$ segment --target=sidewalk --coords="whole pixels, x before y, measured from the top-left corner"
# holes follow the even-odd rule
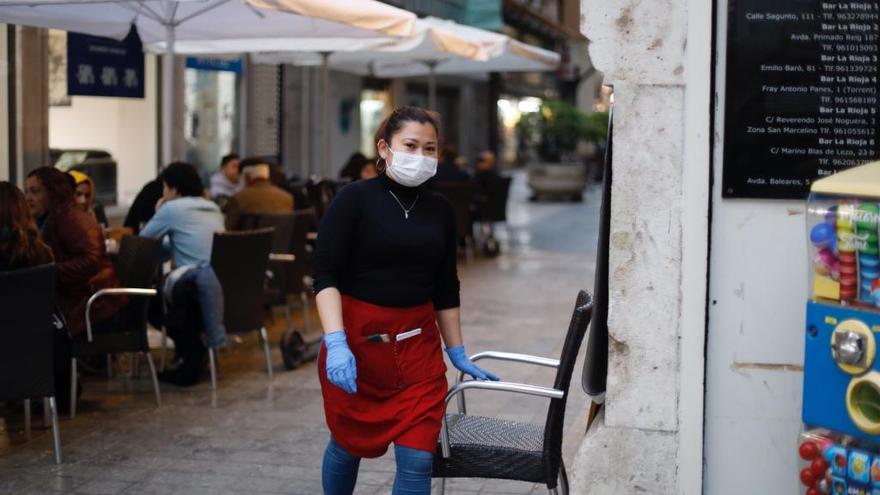
[[[83,402],[74,421],[63,417],[60,423],[65,462],[60,466],[53,465],[50,434],[41,429],[40,413],[34,413],[34,440],[25,443],[19,412],[0,420],[0,494],[74,493],[93,494],[319,494],[321,456],[328,437],[314,362],[291,372],[282,371],[276,345],[272,345],[277,372],[271,385],[262,366],[262,353],[254,336],[220,354],[219,390],[212,394],[206,382],[189,390],[163,386],[163,407],[155,407],[148,377],[87,380]],[[528,203],[524,175],[517,175],[511,195],[509,231],[500,228],[499,237],[504,237],[503,254],[495,259],[478,258],[461,264],[463,332],[469,354],[491,349],[558,357],[578,288],[592,289],[600,188],[590,188],[583,203]],[[468,396],[469,413],[543,423],[547,400],[492,392],[471,392]],[[567,462],[573,458],[585,428],[587,401],[579,386],[581,365],[577,366],[568,403],[564,449]],[[392,451],[382,458],[362,461],[357,494],[390,494],[395,469]],[[451,479],[447,484],[448,494],[513,494],[546,493],[546,487],[517,482]],[[506,381],[552,386],[553,370],[508,363],[485,363]],[[270,334],[276,343],[283,328],[283,318],[278,317]]]

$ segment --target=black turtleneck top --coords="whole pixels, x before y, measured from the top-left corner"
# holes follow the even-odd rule
[[[423,186],[412,188],[398,184],[383,174],[376,178],[347,185],[338,192],[321,220],[314,260],[314,274],[313,289],[316,294],[327,287],[336,287],[343,294],[377,305],[389,307],[409,307],[432,301],[436,310],[459,307],[459,283],[456,264],[457,234],[453,208],[445,198]],[[405,216],[404,208],[409,209],[409,218]]]

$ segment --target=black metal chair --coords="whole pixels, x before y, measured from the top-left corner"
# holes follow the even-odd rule
[[[474,362],[483,359],[495,359],[557,368],[553,388],[517,383],[468,380],[458,382],[445,397],[447,406],[452,399],[458,398],[459,413],[446,413],[440,435],[440,445],[434,459],[433,476],[440,479],[440,494],[445,490],[445,478],[459,477],[505,479],[546,484],[552,495],[556,494],[558,485],[564,495],[568,493],[567,475],[562,458],[562,435],[567,396],[578,353],[590,321],[592,310],[592,299],[586,292],[580,290],[559,360],[526,355],[501,352],[483,352],[470,357]],[[464,390],[477,389],[532,395],[551,399],[545,425],[530,424],[485,417],[467,415]]]
[[[498,255],[498,244],[494,236],[494,223],[505,223],[507,219],[507,205],[512,178],[503,176],[488,182],[488,188],[475,200],[475,217],[479,224],[480,238],[478,242],[483,252],[488,255]]]
[[[214,233],[211,264],[223,290],[224,302],[224,322],[227,334],[241,334],[258,330],[264,349],[267,373],[272,380],[273,374],[267,333],[264,322],[263,292],[269,258],[273,241],[274,228],[220,233]],[[216,388],[216,357],[214,348],[209,348],[209,354],[212,388]]]
[[[264,292],[265,296],[264,304],[269,307],[281,305],[284,309],[288,329],[292,327],[292,317],[287,300],[287,279],[288,269],[286,265],[296,262],[292,250],[292,238],[297,215],[292,211],[288,213],[270,213],[248,214],[242,216],[241,230],[251,230],[263,228],[274,228],[270,259],[267,272],[269,278]]]
[[[471,183],[446,181],[447,182],[435,182],[431,187],[437,192],[445,197],[452,205],[454,212],[459,239],[464,243],[466,256],[471,255],[469,250],[473,241],[473,220],[472,207],[475,194],[475,188]]]
[[[86,335],[75,338],[72,345],[71,376],[71,394],[70,417],[76,416],[77,358],[125,353],[132,353],[136,356],[145,355],[149,365],[157,406],[161,405],[161,396],[155,367],[149,347],[147,336],[147,315],[149,304],[148,297],[156,296],[158,292],[154,286],[156,274],[161,261],[161,240],[126,235],[122,239],[115,265],[116,272],[121,284],[120,288],[111,288],[99,290],[90,297],[86,307]],[[128,303],[114,318],[114,328],[99,332],[93,332],[90,310],[94,302],[102,297],[125,295],[129,297]],[[132,359],[132,367],[136,367],[136,360]]]
[[[51,264],[0,273],[0,400],[25,400],[25,431],[30,438],[30,401],[34,398],[46,398],[52,430],[55,459],[55,463],[61,464],[62,454],[55,396],[53,349],[53,332],[57,331],[51,324],[55,298],[55,266]]]

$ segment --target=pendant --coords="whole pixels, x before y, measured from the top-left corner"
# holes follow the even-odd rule
[[[405,211],[405,219],[408,220],[408,217],[409,213]]]

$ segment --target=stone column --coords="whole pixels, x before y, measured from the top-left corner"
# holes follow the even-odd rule
[[[48,112],[48,32],[43,29],[26,27],[18,27],[18,52],[17,111],[19,131],[19,159],[24,177],[32,170],[49,164]]]
[[[595,67],[605,74],[605,83],[614,86],[614,151],[609,272],[609,362],[605,410],[583,441],[571,471],[572,493],[607,494],[636,493],[667,494],[700,492],[702,461],[702,345],[705,328],[706,259],[708,236],[709,144],[709,60],[688,67],[691,56],[686,47],[708,55],[711,42],[708,34],[702,39],[688,39],[697,12],[706,17],[704,25],[711,26],[710,5],[706,11],[696,0],[603,1],[582,0],[583,32],[591,42],[590,55]],[[699,150],[706,161],[691,160]],[[692,75],[699,84],[691,88]]]

